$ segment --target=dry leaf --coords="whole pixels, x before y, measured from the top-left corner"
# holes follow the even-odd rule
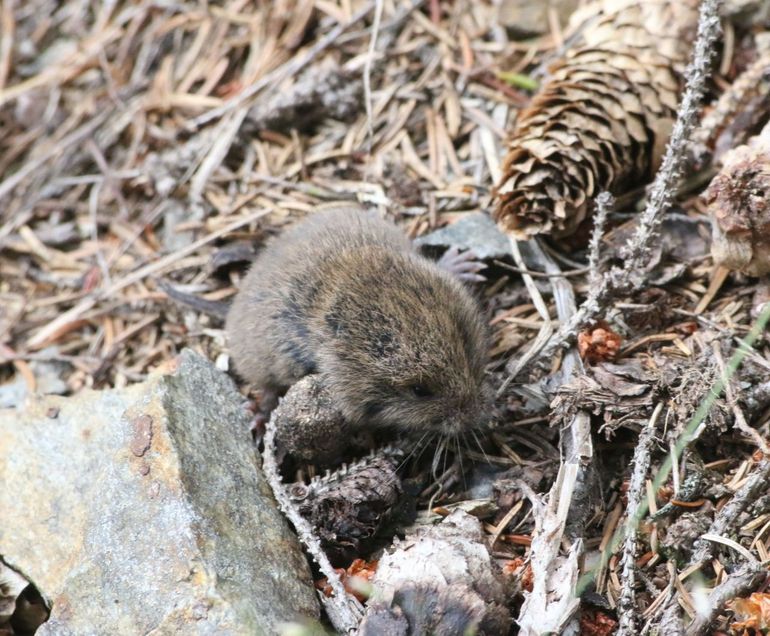
[[[585,610],[581,613],[580,622],[580,632],[581,636],[609,636],[614,633],[618,625],[617,621],[612,618],[607,614],[599,610]]]
[[[748,629],[752,629],[764,631],[770,630],[770,593],[753,593],[750,597],[735,599],[727,603],[727,607],[734,612],[739,621],[731,624],[732,630]]]
[[[347,592],[353,595],[362,603],[367,600],[368,594],[362,593],[363,583],[368,584],[375,575],[378,564],[378,560],[366,561],[360,558],[354,560],[347,569],[341,568],[335,569],[339,576]],[[320,590],[327,597],[331,597],[333,593],[332,588],[325,577],[315,582],[316,588]]]
[[[504,562],[502,569],[503,576],[510,578],[519,578],[521,589],[531,593],[533,584],[532,575],[532,569],[529,561],[521,557],[515,558]]]
[[[609,326],[605,323],[601,323],[588,331],[584,331],[578,334],[578,348],[581,359],[589,363],[593,363],[601,361],[613,360],[619,352],[622,340],[621,336],[611,330]]]

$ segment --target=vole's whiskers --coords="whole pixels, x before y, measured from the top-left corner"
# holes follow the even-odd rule
[[[431,470],[431,474],[434,480],[438,479],[438,468],[441,458],[442,453],[444,453],[444,473],[446,466],[446,453],[447,437],[443,435],[439,440],[433,458]]]
[[[414,456],[417,451],[422,447],[422,449],[416,459],[418,460],[425,448],[430,442],[433,437],[435,437],[435,434],[425,442],[425,438],[429,435],[430,431],[426,431],[420,438],[416,443],[412,449],[399,464],[396,469],[397,471],[404,467],[409,459]]]
[[[485,459],[488,464],[492,463],[485,451],[481,443],[477,434],[474,430],[470,430],[471,433],[478,447]]]
[[[462,449],[460,443],[460,437],[457,433],[454,437],[454,439],[457,455],[457,461],[459,462],[460,470],[463,480],[463,487],[467,492],[467,483],[465,477],[465,473],[462,458]]]

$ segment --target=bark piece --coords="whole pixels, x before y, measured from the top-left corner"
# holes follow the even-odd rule
[[[737,147],[724,155],[722,169],[713,179],[703,196],[712,220],[712,256],[717,263],[753,276],[762,276],[770,274],[770,122],[760,134],[754,137],[747,144]]]

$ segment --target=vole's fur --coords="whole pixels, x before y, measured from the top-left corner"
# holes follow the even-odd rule
[[[280,391],[308,373],[320,373],[333,394],[339,397],[342,413],[353,423],[393,425],[402,429],[456,433],[478,424],[486,407],[484,369],[487,356],[487,333],[478,304],[457,279],[414,251],[410,242],[397,227],[354,206],[316,211],[268,245],[258,256],[244,280],[226,320],[230,351],[238,374],[251,383],[266,390]]]

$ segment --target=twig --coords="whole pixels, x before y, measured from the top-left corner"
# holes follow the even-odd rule
[[[218,129],[213,142],[206,150],[205,157],[198,168],[190,183],[189,201],[194,208],[202,205],[204,189],[214,171],[218,168],[225,157],[247,114],[248,109],[244,107],[222,120],[218,125]]]
[[[710,625],[722,610],[727,602],[737,597],[744,596],[756,589],[759,584],[767,577],[768,571],[757,563],[745,566],[741,571],[735,573],[714,588],[708,596],[708,609],[704,612],[699,612],[687,628],[685,632],[686,636],[699,636],[707,632]]]
[[[713,346],[713,353],[718,366],[725,386],[725,393],[727,401],[734,415],[734,426],[753,440],[758,447],[766,456],[770,457],[770,446],[757,431],[748,424],[734,394],[733,386],[732,382],[727,379],[725,364],[721,352],[721,348],[718,341],[714,341]]]
[[[263,472],[283,513],[294,526],[299,538],[318,565],[321,572],[326,577],[334,593],[331,597],[321,596],[330,619],[338,631],[348,633],[356,630],[363,615],[363,609],[355,598],[348,595],[337,573],[332,566],[312,528],[307,520],[303,518],[291,501],[283,486],[275,454],[275,425],[272,417],[266,424],[266,432],[264,437]]]
[[[645,492],[645,481],[649,468],[656,424],[664,405],[660,401],[655,408],[647,426],[641,432],[634,453],[632,473],[627,496],[628,500],[625,540],[621,560],[621,593],[618,603],[620,620],[617,636],[629,636],[636,633],[638,628],[638,618],[635,600],[635,555],[637,544],[637,531],[639,523],[646,512],[642,505]]]
[[[363,71],[363,81],[366,113],[367,119],[369,151],[371,153],[374,133],[371,86],[371,71],[383,9],[383,0],[375,0],[375,11],[368,51]]]
[[[601,276],[599,270],[600,250],[601,242],[607,218],[614,205],[614,199],[609,192],[601,192],[595,200],[596,211],[594,217],[594,224],[591,239],[589,245],[589,258],[588,262],[589,276],[589,284],[591,288],[601,284]]]
[[[704,94],[717,39],[721,31],[719,12],[720,0],[703,0],[700,6],[698,29],[691,62],[685,72],[686,86],[677,114],[677,118],[672,131],[662,163],[651,186],[647,205],[641,216],[637,230],[626,251],[625,257],[630,260],[631,272],[644,266],[649,258],[649,246],[662,221],[663,214],[671,205],[682,170],[685,163],[688,139],[697,122],[700,103]]]
[[[522,257],[518,241],[511,237],[509,241],[514,262],[522,272],[522,278],[535,307],[543,322],[542,326],[534,342],[527,352],[516,361],[512,360],[508,362],[507,368],[509,375],[498,390],[497,395],[499,396],[504,393],[510,383],[531,359],[533,359],[546,343],[554,332],[548,308],[532,278],[528,273],[528,269]]]
[[[684,626],[682,621],[681,612],[681,608],[677,600],[675,595],[672,595],[663,612],[663,615],[658,625],[658,634],[664,634],[667,636],[685,636]]]
[[[731,529],[737,523],[742,512],[748,508],[758,497],[766,493],[770,484],[770,459],[764,459],[754,472],[736,492],[731,499],[717,514],[708,530],[708,535],[723,536],[729,534]],[[711,541],[701,539],[696,542],[695,551],[688,567],[706,564],[713,556],[713,547]]]
[[[589,268],[585,267],[577,269],[567,270],[554,274],[535,271],[531,269],[521,268],[513,266],[503,261],[492,259],[494,264],[502,268],[515,273],[526,274],[534,278],[551,278],[580,276],[589,272]]]

